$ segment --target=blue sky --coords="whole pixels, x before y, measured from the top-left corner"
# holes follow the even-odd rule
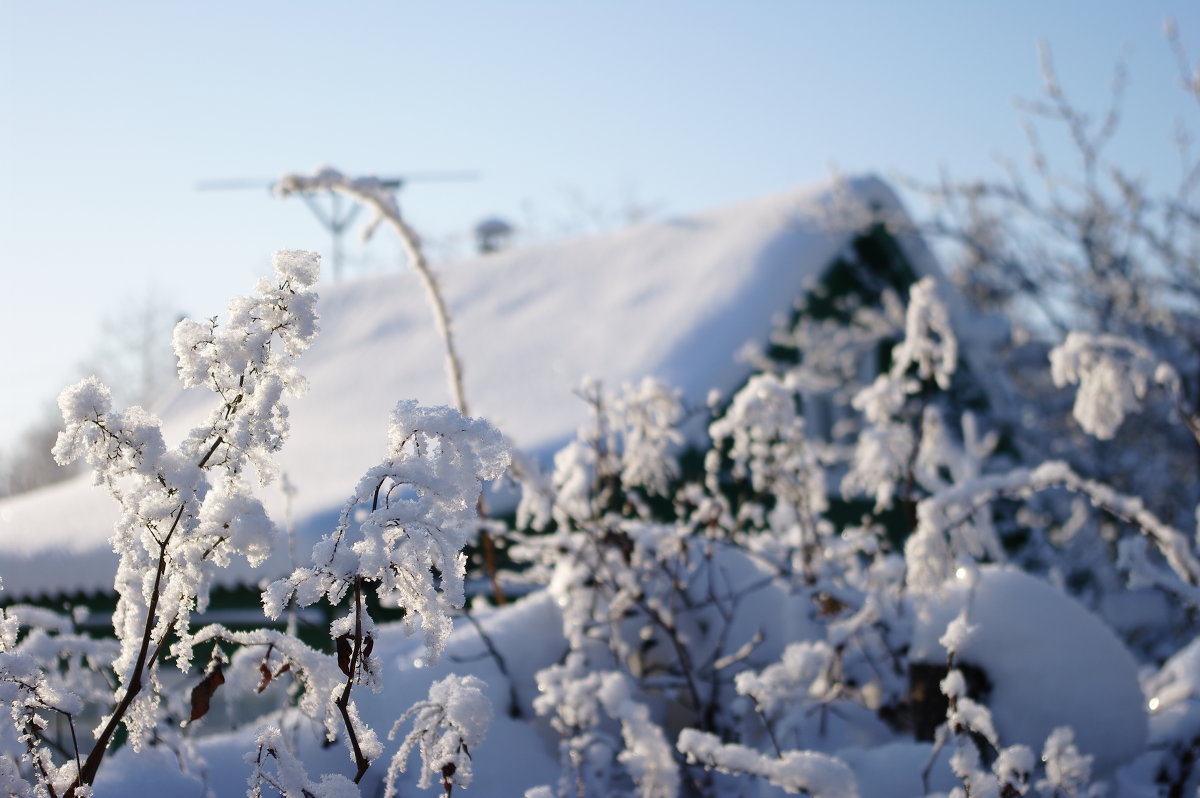
[[[1175,16],[1194,55],[1200,57],[1200,6],[1182,2],[743,2],[345,2],[65,3],[0,0],[0,240],[5,290],[0,291],[0,352],[6,376],[0,403],[0,447],[55,397],[93,350],[103,322],[155,296],[172,309],[204,317],[220,313],[228,296],[246,292],[277,247],[328,248],[327,238],[298,201],[275,201],[264,192],[196,192],[196,180],[275,175],[327,163],[352,173],[439,169],[478,169],[476,182],[413,184],[400,198],[409,219],[435,243],[462,236],[483,216],[497,214],[535,225],[545,236],[579,215],[571,194],[612,209],[634,197],[670,215],[823,180],[831,168],[932,178],[942,166],[963,177],[994,173],[996,154],[1023,155],[1023,137],[1012,99],[1037,94],[1039,79],[1035,42],[1048,40],[1064,84],[1089,108],[1103,105],[1114,59],[1124,51],[1130,68],[1125,127],[1113,147],[1117,157],[1156,180],[1168,181],[1176,165],[1170,137],[1178,118],[1197,131],[1199,109],[1184,98],[1161,30],[1164,16]],[[397,249],[385,240],[370,246],[359,271],[395,268]]]

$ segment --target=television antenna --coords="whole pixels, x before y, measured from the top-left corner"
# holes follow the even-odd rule
[[[331,236],[331,266],[335,280],[340,278],[344,258],[343,237],[362,209],[362,205],[346,198],[332,190],[316,189],[299,192],[301,197],[314,216]],[[480,174],[473,171],[419,171],[377,178],[381,187],[395,194],[407,183],[477,180]],[[273,196],[279,181],[274,179],[237,178],[201,181],[196,184],[196,189],[203,191],[245,190],[252,189],[265,190]]]

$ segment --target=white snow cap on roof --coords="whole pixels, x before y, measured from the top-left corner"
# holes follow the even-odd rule
[[[700,407],[713,387],[727,396],[747,378],[750,369],[734,356],[748,342],[766,342],[776,314],[785,313],[874,214],[904,214],[896,196],[881,180],[870,177],[775,196],[706,213],[645,224],[597,237],[508,252],[437,267],[462,359],[471,414],[486,416],[526,453],[545,461],[586,421],[587,407],[573,392],[586,375],[613,389],[651,375],[681,389],[685,403]],[[291,403],[291,437],[278,461],[297,491],[292,509],[299,538],[295,549],[306,561],[307,543],[331,528],[338,509],[362,473],[382,457],[388,414],[398,400],[413,398],[426,405],[451,404],[443,367],[444,351],[416,274],[408,272],[320,288],[321,335],[298,364],[310,383],[309,394]],[[116,562],[107,542],[116,513],[115,502],[86,477],[0,502],[0,573],[8,597],[110,589]],[[162,414],[168,442],[176,441],[211,403],[211,395],[195,390],[177,395]],[[277,483],[260,492],[276,521],[283,524],[283,494]],[[908,248],[919,272],[937,270],[919,241]],[[254,580],[289,568],[285,555],[275,556]],[[251,576],[234,568],[227,575],[235,581]]]

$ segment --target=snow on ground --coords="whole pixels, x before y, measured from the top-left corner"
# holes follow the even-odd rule
[[[560,660],[567,648],[560,612],[545,591],[477,620],[496,645],[505,663],[524,714],[518,719],[509,715],[508,681],[488,654],[476,630],[462,619],[437,665],[424,666],[425,649],[419,638],[406,637],[400,624],[381,628],[377,650],[384,665],[382,692],[375,694],[362,687],[353,695],[364,721],[384,738],[394,721],[410,706],[425,699],[430,684],[452,673],[476,675],[486,682],[494,717],[481,746],[471,751],[475,776],[470,795],[519,796],[532,787],[556,782],[560,773],[556,738],[543,720],[530,720],[530,706],[537,690],[532,674]],[[167,795],[202,798],[210,788],[214,796],[245,795],[249,765],[240,766],[246,754],[255,751],[255,735],[265,719],[246,717],[247,725],[233,731],[207,735],[202,720],[194,737],[197,753],[211,764],[209,771],[184,775],[175,756],[151,748],[135,756],[128,748],[116,753],[105,765],[96,784],[96,795]],[[293,711],[281,725],[290,738],[293,734],[310,777],[346,771],[350,761],[344,741],[325,746],[321,730]],[[387,764],[412,722],[402,728],[395,741],[385,743],[384,758],[369,770],[361,787],[363,796],[380,795]],[[226,710],[225,699],[244,700],[259,678],[252,664],[245,672],[250,685],[233,682],[217,691],[211,715],[218,718]],[[414,754],[399,785],[398,796],[427,796],[438,791],[417,789],[419,758]],[[267,697],[282,688],[283,679],[265,692]]]
[[[1005,742],[1027,741],[1039,752],[1047,729],[1070,723],[1084,751],[1095,755],[1098,767],[1108,771],[1143,749],[1147,721],[1132,661],[1123,647],[1099,621],[1051,585],[1013,568],[988,566],[980,570],[972,587],[960,580],[919,608],[913,659],[944,662],[945,652],[934,640],[966,602],[975,631],[961,652],[962,661],[985,663],[992,685],[990,707]],[[562,617],[551,591],[541,590],[501,610],[482,608],[477,619],[504,661],[507,676],[502,674],[473,626],[461,617],[441,659],[430,667],[420,637],[406,637],[398,624],[380,628],[377,648],[384,666],[382,691],[374,696],[362,687],[354,695],[366,723],[383,735],[406,708],[424,699],[430,684],[452,673],[477,676],[486,682],[494,717],[482,746],[471,750],[477,790],[484,795],[519,796],[534,786],[556,783],[560,773],[555,736],[545,720],[529,711],[537,690],[533,674],[561,660],[567,650]],[[285,680],[279,680],[249,706],[244,703],[259,678],[254,651],[245,662],[231,666],[209,716],[194,731],[195,752],[210,764],[205,772],[181,773],[179,759],[159,749],[136,755],[124,748],[107,762],[96,785],[97,795],[169,794],[183,796],[242,795],[250,767],[238,765],[254,748],[256,730],[266,721],[282,725],[310,776],[348,771],[349,759],[345,744],[324,745],[320,730],[293,710],[285,716],[256,717],[271,700],[278,701]],[[929,795],[945,795],[957,782],[948,765],[950,748],[943,749],[930,766],[933,744],[901,740],[881,728],[878,739],[851,741],[836,727],[810,738],[830,747],[853,771],[861,798],[909,798],[924,794],[923,773],[928,769]],[[746,614],[781,640],[805,639],[810,631],[788,627],[804,611],[772,585],[747,596]],[[1156,684],[1164,703],[1193,708],[1195,645],[1167,666]],[[401,742],[386,741],[383,757],[368,773],[361,794],[381,795],[386,762]],[[432,794],[416,788],[418,760],[414,755],[398,787],[400,797]],[[245,724],[235,730],[212,732],[232,717]],[[757,796],[783,795],[782,791],[762,784]],[[523,715],[513,718],[508,711],[513,697]],[[735,569],[746,561],[738,554],[725,564]],[[773,648],[760,653],[768,660],[778,655]],[[749,619],[735,626],[754,631]],[[752,581],[753,566],[742,577]]]
[[[520,449],[545,463],[586,418],[586,406],[573,392],[586,374],[614,387],[652,375],[680,388],[689,406],[702,406],[710,388],[729,395],[750,373],[735,355],[748,342],[766,342],[775,316],[786,312],[861,227],[863,206],[875,206],[887,213],[903,213],[891,189],[873,177],[840,185],[791,192],[703,214],[642,225],[598,237],[481,257],[438,267],[463,361],[471,414],[489,417]],[[361,474],[382,456],[388,414],[398,400],[412,398],[426,405],[450,403],[441,347],[416,274],[405,273],[321,287],[321,335],[299,363],[311,386],[308,395],[291,403],[292,436],[279,459],[296,492],[292,509],[300,553],[331,526],[337,510]],[[0,572],[8,598],[110,588],[116,561],[106,542],[116,513],[113,501],[83,475],[73,481],[0,502]],[[211,393],[192,391],[169,400],[162,415],[168,442],[177,440],[209,406]],[[225,575],[230,582],[277,575],[289,568],[285,547],[256,575],[236,566]],[[262,498],[282,527],[285,503],[279,482],[262,491]],[[936,269],[924,248],[914,244],[912,254],[920,269]],[[852,224],[845,220],[847,195],[859,208]]]

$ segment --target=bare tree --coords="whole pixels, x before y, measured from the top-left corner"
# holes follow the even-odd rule
[[[81,376],[96,375],[115,388],[114,392],[123,403],[151,406],[174,381],[174,357],[170,344],[171,331],[181,316],[149,288],[143,296],[128,295],[116,310],[103,319],[94,349],[78,366]],[[61,416],[52,401],[47,401],[40,417],[29,425],[7,449],[0,453],[0,496],[18,494],[67,479],[80,471],[77,466],[64,467],[55,462],[50,452],[61,427]]]
[[[81,364],[79,370],[85,374],[94,374],[115,387],[118,398],[125,403],[151,406],[169,386],[174,385],[175,357],[170,345],[172,329],[184,314],[174,307],[151,286],[140,295],[131,292],[121,302],[119,306],[102,320],[99,339],[93,351]]]

